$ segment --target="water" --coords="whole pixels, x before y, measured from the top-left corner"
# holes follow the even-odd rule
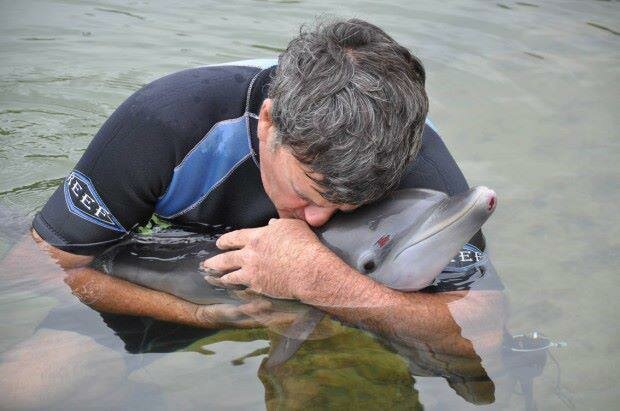
[[[534,380],[533,395],[539,409],[611,409],[620,399],[616,389],[620,374],[620,340],[615,258],[620,236],[616,204],[620,203],[619,143],[620,3],[616,1],[418,1],[352,2],[337,6],[321,1],[287,1],[171,2],[155,1],[48,1],[0,2],[0,202],[32,216],[72,168],[103,121],[132,91],[160,76],[184,68],[247,58],[273,57],[295,33],[299,25],[324,12],[363,18],[378,24],[421,58],[427,69],[431,116],[471,184],[485,184],[497,190],[501,204],[486,228],[494,263],[506,287],[510,306],[510,317],[493,316],[485,325],[501,320],[514,335],[536,330],[569,346],[550,350],[560,366],[560,385],[557,367],[550,358]],[[311,408],[411,409],[524,408],[527,401],[491,352],[484,348],[484,328],[469,320],[474,296],[448,306],[465,336],[473,341],[481,361],[424,354],[424,350],[391,346],[390,350],[373,335],[333,323],[326,338],[307,343],[283,371],[270,372],[261,367],[270,339],[278,337],[264,331],[226,331],[209,335],[187,351],[164,354],[129,354],[96,313],[72,298],[54,266],[36,266],[24,257],[19,273],[3,271],[0,288],[0,349],[15,381],[28,369],[28,386],[45,393],[29,397],[34,408],[193,408],[198,406],[216,409]],[[67,313],[66,318],[88,324],[97,341],[72,333],[52,334],[37,328],[51,310]],[[46,376],[66,382],[61,390],[51,391]],[[12,408],[11,398],[2,397],[0,408]],[[483,368],[494,383],[485,381]]]

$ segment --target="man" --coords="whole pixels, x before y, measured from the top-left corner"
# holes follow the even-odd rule
[[[116,241],[135,226],[147,221],[153,213],[177,223],[199,223],[235,229],[219,238],[218,247],[229,251],[203,262],[207,273],[224,272],[223,277],[207,276],[209,283],[247,286],[248,290],[278,298],[293,298],[318,307],[348,322],[408,341],[431,336],[447,350],[471,353],[471,346],[462,341],[446,304],[462,297],[463,293],[404,293],[390,289],[356,272],[320,243],[310,228],[324,225],[335,212],[347,212],[378,199],[396,187],[426,187],[454,194],[466,190],[466,181],[433,128],[424,126],[428,105],[424,89],[425,73],[420,62],[379,28],[359,19],[326,23],[301,33],[280,57],[278,66],[265,69],[239,66],[208,67],[181,71],[147,85],[124,102],[103,126],[75,168],[33,221],[33,236],[67,273],[66,281],[77,296],[99,311],[150,317],[213,329],[229,325],[257,325],[245,316],[257,312],[256,304],[235,307],[220,305],[200,306],[105,275],[88,266],[96,253]]]

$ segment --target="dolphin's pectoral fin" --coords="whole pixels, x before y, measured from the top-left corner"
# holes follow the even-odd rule
[[[255,357],[268,354],[269,348],[270,347],[265,347],[256,350],[250,353],[238,358],[234,359],[231,361],[232,365],[242,365],[244,364],[246,359]]]
[[[295,354],[321,321],[326,314],[315,308],[310,307],[306,313],[298,319],[287,329],[279,343],[274,347],[265,364],[265,368],[274,368],[283,364]]]

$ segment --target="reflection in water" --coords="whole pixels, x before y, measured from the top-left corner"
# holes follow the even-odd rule
[[[499,395],[503,403],[515,394],[523,396],[523,404],[527,410],[536,410],[533,387],[535,378],[539,376],[546,365],[549,347],[563,346],[537,333],[515,336],[505,333],[500,347],[489,347],[484,362],[489,365],[495,353],[498,363],[492,374],[497,377],[497,383],[492,380],[482,364],[482,358],[476,354],[464,356],[443,353],[435,350],[432,341],[422,342],[408,346],[377,337],[364,331],[344,326],[337,322],[324,319],[311,341],[307,341],[293,358],[278,367],[267,367],[268,358],[263,359],[258,375],[265,388],[265,402],[268,409],[383,409],[387,407],[401,409],[423,409],[419,393],[415,386],[417,378],[442,378],[461,400],[447,399],[436,404],[441,409],[459,409],[466,405],[462,400],[472,405],[495,404],[497,390],[503,390]],[[214,355],[207,347],[222,340],[209,337],[195,344],[203,353]],[[246,358],[269,353],[263,347],[230,362],[240,364]],[[261,337],[270,339],[271,348],[277,346],[283,336],[272,332]],[[558,391],[567,405],[572,408],[570,398]],[[240,341],[239,334],[229,341]]]
[[[200,329],[146,318],[109,314],[100,314],[77,302],[59,281],[61,270],[48,262],[50,295],[59,301],[38,324],[33,335],[4,352],[0,366],[0,375],[12,377],[0,385],[0,391],[16,406],[74,408],[83,401],[96,401],[113,393],[117,405],[109,403],[110,407],[125,407],[137,400],[136,392],[149,393],[151,399],[158,397],[173,380],[145,378],[151,371],[172,360],[179,350],[200,355],[193,368],[182,367],[182,374],[197,372],[208,379],[214,370],[208,367],[221,355],[219,342],[264,342],[236,354],[227,363],[233,367],[246,367],[261,359],[258,376],[264,387],[264,402],[268,409],[331,409],[354,408],[371,409],[396,408],[400,409],[453,408],[491,404],[501,406],[507,403],[515,390],[521,391],[527,409],[535,409],[533,382],[546,364],[547,350],[555,344],[538,334],[512,337],[506,332],[505,299],[500,281],[491,264],[477,265],[465,272],[451,272],[427,289],[427,293],[445,296],[443,311],[450,315],[439,331],[434,323],[417,330],[397,330],[380,336],[327,318],[323,319],[294,356],[276,367],[265,366],[283,338],[281,328],[220,331]],[[23,288],[24,284],[43,280],[40,265],[28,257],[36,251],[34,243],[27,238],[2,261],[2,277],[6,287]],[[16,243],[27,229],[26,219],[8,208],[2,208],[2,237]],[[82,390],[83,381],[96,377],[98,381],[96,389]],[[444,381],[452,395],[443,388],[438,392],[428,380]],[[44,362],[33,356],[34,352],[43,354]],[[32,374],[41,376],[37,382],[31,382]],[[451,292],[436,293],[451,286]],[[363,317],[358,325],[365,326]]]
[[[402,357],[384,347],[375,337],[362,331],[334,324],[336,334],[326,339],[307,341],[292,359],[278,367],[270,368],[264,366],[266,361],[262,363],[258,375],[265,387],[265,402],[268,410],[289,409],[399,409],[406,403],[405,409],[422,409],[417,392],[414,388],[414,381],[408,370],[407,364]],[[279,337],[274,335],[275,342]]]
[[[549,348],[562,346],[537,333],[515,336],[505,332],[500,346],[488,347],[483,355],[460,356],[436,351],[431,341],[407,346],[384,339],[379,339],[365,332],[342,326],[333,326],[341,330],[331,330],[337,334],[326,339],[307,342],[293,358],[279,367],[274,368],[266,367],[267,359],[261,365],[259,376],[265,387],[265,399],[268,409],[338,409],[342,408],[381,409],[385,407],[413,409],[421,409],[420,394],[415,387],[416,380],[423,378],[443,379],[456,395],[451,398],[443,391],[424,401],[426,407],[441,409],[462,409],[466,404],[475,405],[495,404],[500,408],[506,406],[514,395],[520,396],[525,410],[537,410],[534,392],[534,381],[542,372],[547,362]],[[572,401],[560,385],[558,368],[556,393],[569,408],[573,408]],[[278,343],[280,336],[272,335],[272,347]],[[492,380],[482,363],[491,368]]]
[[[561,342],[553,342],[548,338],[536,331],[526,335],[518,335],[512,336],[506,333],[502,350],[504,365],[511,380],[509,385],[513,387],[513,393],[517,391],[514,388],[519,383],[520,393],[524,398],[526,410],[533,410],[537,409],[534,393],[534,379],[540,376],[547,362],[548,357],[552,358],[557,368],[556,394],[565,403],[568,408],[574,409],[574,405],[568,395],[561,386],[560,379],[560,367],[558,361],[547,351],[553,347],[565,347],[567,343]]]
[[[470,181],[495,186],[505,200],[488,233],[496,250],[495,259],[517,308],[507,329],[524,330],[541,329],[558,338],[576,330],[569,349],[559,354],[565,372],[562,376],[579,408],[610,409],[617,403],[618,351],[617,324],[617,271],[607,257],[618,249],[615,208],[602,205],[619,203],[617,171],[618,89],[618,1],[498,1],[512,9],[499,8],[496,2],[473,1],[466,3],[425,1],[351,2],[338,5],[337,14],[361,16],[379,24],[422,56],[429,73],[428,86],[433,117],[442,125],[444,138]],[[3,163],[2,198],[26,210],[38,210],[52,192],[46,187],[12,191],[16,188],[65,176],[108,114],[140,85],[169,72],[196,66],[253,57],[273,57],[273,52],[250,45],[284,45],[301,22],[335,6],[322,1],[283,5],[261,2],[210,2],[208,19],[204,19],[204,3],[190,1],[171,9],[168,2],[140,2],[128,7],[112,0],[106,8],[130,12],[145,19],[97,9],[92,2],[39,1],[3,3],[3,24],[0,134],[3,142],[0,153]],[[49,366],[36,376],[49,385],[72,381],[59,371],[73,363],[99,371],[99,381],[110,381],[111,374],[126,387],[128,378],[156,388],[156,393],[121,398],[128,391],[112,389],[98,401],[112,409],[115,402],[125,402],[128,408],[199,408],[263,409],[264,388],[255,375],[262,355],[245,357],[267,346],[270,337],[242,329],[243,339],[224,330],[208,337],[222,339],[206,346],[212,355],[192,352],[129,354],[98,314],[78,303],[52,270],[46,277],[34,272],[25,254],[18,271],[2,270],[0,281],[0,350],[6,365],[12,352],[24,353],[10,378],[25,375],[17,371],[39,360]],[[483,332],[457,314],[468,310],[451,310],[495,387],[495,401],[490,407],[521,409],[524,399],[518,378],[509,374],[510,368],[537,375],[543,355],[517,356],[503,364],[498,353],[485,347]],[[458,396],[443,377],[408,376],[400,373],[418,392],[417,397],[426,409],[459,409],[470,403]],[[71,334],[59,332],[56,345],[35,330],[51,309],[61,304],[67,317],[86,309],[92,329],[73,336],[82,344],[70,345]],[[551,355],[541,378],[534,377],[533,395],[540,409],[560,409],[563,405],[552,394],[557,380]],[[73,355],[53,362],[61,347],[99,347],[86,356]],[[85,335],[110,344],[132,371],[120,371],[108,346],[86,343]],[[30,154],[66,154],[69,159],[26,157]],[[25,343],[31,338],[47,342],[48,350]],[[254,22],[271,20],[276,13],[280,23],[269,27]],[[399,356],[410,369],[416,368],[406,352]],[[159,328],[150,326],[146,341]],[[50,401],[63,399],[46,391]],[[3,236],[0,245],[3,254],[7,247]],[[77,392],[67,388],[63,392],[71,396]],[[189,49],[190,53],[178,53],[180,47]],[[0,397],[0,409],[8,397]]]
[[[307,342],[294,357],[285,364],[274,369],[261,366],[259,376],[265,387],[267,409],[403,409],[422,409],[418,391],[415,387],[417,377],[433,377],[444,378],[455,392],[464,400],[473,404],[488,404],[494,401],[495,387],[482,366],[479,356],[465,357],[436,353],[423,344],[416,347],[407,347],[395,344],[362,331],[344,327],[340,333],[327,339]]]

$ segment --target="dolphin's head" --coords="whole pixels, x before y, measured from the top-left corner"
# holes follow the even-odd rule
[[[359,271],[392,288],[407,291],[419,290],[430,284],[470,238],[474,235],[493,212],[497,202],[495,192],[485,187],[475,187],[462,194],[451,197],[436,191],[420,189],[409,189],[397,191],[384,201],[363,208],[349,215],[339,216],[319,233],[322,240],[348,263]]]
[[[418,290],[431,284],[436,277],[448,264],[466,242],[473,237],[494,211],[497,203],[496,193],[486,187],[475,187],[457,196],[445,198],[434,205],[423,220],[402,231],[385,252],[380,265],[369,275],[392,288],[408,291]]]

